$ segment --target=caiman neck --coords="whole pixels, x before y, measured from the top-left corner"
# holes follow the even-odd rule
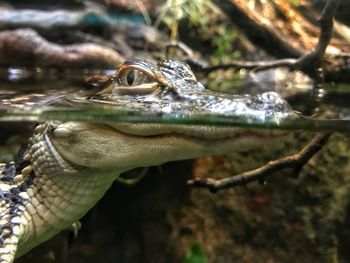
[[[35,133],[30,140],[30,143],[25,156],[30,156],[28,167],[32,168],[31,175],[32,179],[27,189],[28,198],[26,203],[24,216],[27,222],[24,233],[27,233],[20,238],[18,256],[23,254],[42,242],[49,239],[59,232],[70,227],[75,222],[88,212],[104,194],[118,176],[119,171],[103,171],[95,169],[81,167],[73,165],[64,160],[52,145],[46,131],[50,125],[42,124],[36,128]]]

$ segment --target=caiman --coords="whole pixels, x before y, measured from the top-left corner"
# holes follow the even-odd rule
[[[158,165],[175,160],[189,159],[207,155],[226,153],[256,145],[260,135],[239,128],[218,126],[144,123],[129,123],[111,122],[99,123],[47,121],[37,125],[28,143],[20,153],[17,161],[0,165],[0,263],[9,263],[59,232],[68,228],[92,208],[121,173],[134,168]],[[87,103],[115,105],[137,112],[159,114],[219,114],[229,116],[243,116],[259,120],[295,118],[296,114],[286,101],[273,92],[268,92],[255,96],[244,96],[224,94],[205,89],[196,79],[189,67],[177,61],[167,60],[156,65],[144,60],[132,60],[121,65],[115,75],[100,91],[86,99]]]

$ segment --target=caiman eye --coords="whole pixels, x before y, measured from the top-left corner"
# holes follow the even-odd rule
[[[151,76],[152,72],[149,72],[129,67],[120,67],[116,77],[118,81],[119,85],[115,87],[114,92],[121,95],[146,95],[152,93],[160,87],[159,84],[154,77]]]
[[[121,86],[135,86],[151,82],[151,79],[146,74],[141,71],[133,69],[130,69],[130,70],[123,72],[119,78]]]

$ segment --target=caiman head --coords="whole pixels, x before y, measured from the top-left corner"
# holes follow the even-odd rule
[[[99,123],[50,121],[39,124],[25,149],[16,163],[0,166],[0,263],[12,263],[15,256],[20,256],[78,220],[98,201],[121,172],[134,168],[161,164],[168,161],[186,159],[244,149],[257,146],[261,136],[270,136],[270,131],[258,133],[234,127],[148,123],[103,122]],[[124,63],[107,86],[95,95],[75,101],[115,109],[121,109],[148,115],[215,115],[219,114],[235,118],[242,116],[254,121],[278,120],[297,117],[288,104],[275,93],[265,93],[258,96],[237,96],[219,93],[207,90],[198,82],[188,66],[176,61],[165,61],[156,65],[140,59]]]
[[[102,168],[116,168],[119,172],[138,167],[155,165],[174,160],[189,159],[206,155],[223,153],[256,145],[260,136],[240,128],[231,127],[198,125],[112,122],[108,123],[90,123],[67,122],[53,124],[48,137],[57,151],[65,160],[83,167]],[[295,118],[296,114],[290,107],[287,102],[273,92],[264,93],[258,96],[242,96],[225,94],[207,90],[198,81],[188,66],[178,61],[166,60],[156,65],[144,60],[132,60],[125,63],[119,67],[117,73],[102,90],[95,95],[89,97],[89,103],[104,105],[128,110],[142,114],[162,115],[167,114],[189,116],[193,114],[206,115],[219,115],[231,116],[235,118],[242,116],[254,121],[260,121],[271,120],[276,121],[286,118]]]

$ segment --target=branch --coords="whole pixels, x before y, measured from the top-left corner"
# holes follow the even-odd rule
[[[255,72],[277,67],[287,67],[294,70],[299,69],[303,70],[312,75],[317,72],[324,57],[325,51],[331,40],[333,28],[333,19],[336,11],[340,3],[340,0],[328,0],[323,10],[319,21],[321,32],[317,43],[312,50],[303,54],[297,58],[291,58],[279,59],[272,61],[248,61],[244,62],[240,61],[212,66],[204,66],[197,62],[192,58],[188,56],[187,62],[197,70],[206,73],[221,69],[227,69],[232,68],[237,70],[241,69],[254,70]]]
[[[294,69],[308,69],[314,70],[314,72],[318,70],[320,64],[324,57],[326,48],[329,44],[332,37],[333,25],[333,19],[337,9],[340,3],[340,0],[328,0],[323,10],[319,21],[321,32],[317,43],[313,50],[304,54],[297,59],[291,59],[287,60],[285,59],[272,61],[269,65],[258,67],[254,70],[257,71],[264,70],[270,68],[282,65]]]
[[[0,65],[9,67],[14,66],[36,66],[45,68],[50,67],[58,68],[62,69],[69,68],[113,68],[123,62],[124,58],[117,52],[109,48],[100,45],[89,43],[66,45],[58,45],[43,38],[33,30],[28,28],[29,29],[6,30],[0,32]]]
[[[194,187],[201,187],[208,188],[212,192],[216,192],[222,189],[234,187],[240,185],[245,185],[251,182],[258,181],[264,181],[266,177],[275,172],[284,169],[288,168],[292,168],[298,171],[324,146],[331,134],[329,133],[316,135],[299,153],[276,160],[272,161],[261,167],[254,170],[249,171],[230,177],[218,180],[210,178],[200,179],[202,178],[195,178],[191,180],[187,181],[187,184]]]

